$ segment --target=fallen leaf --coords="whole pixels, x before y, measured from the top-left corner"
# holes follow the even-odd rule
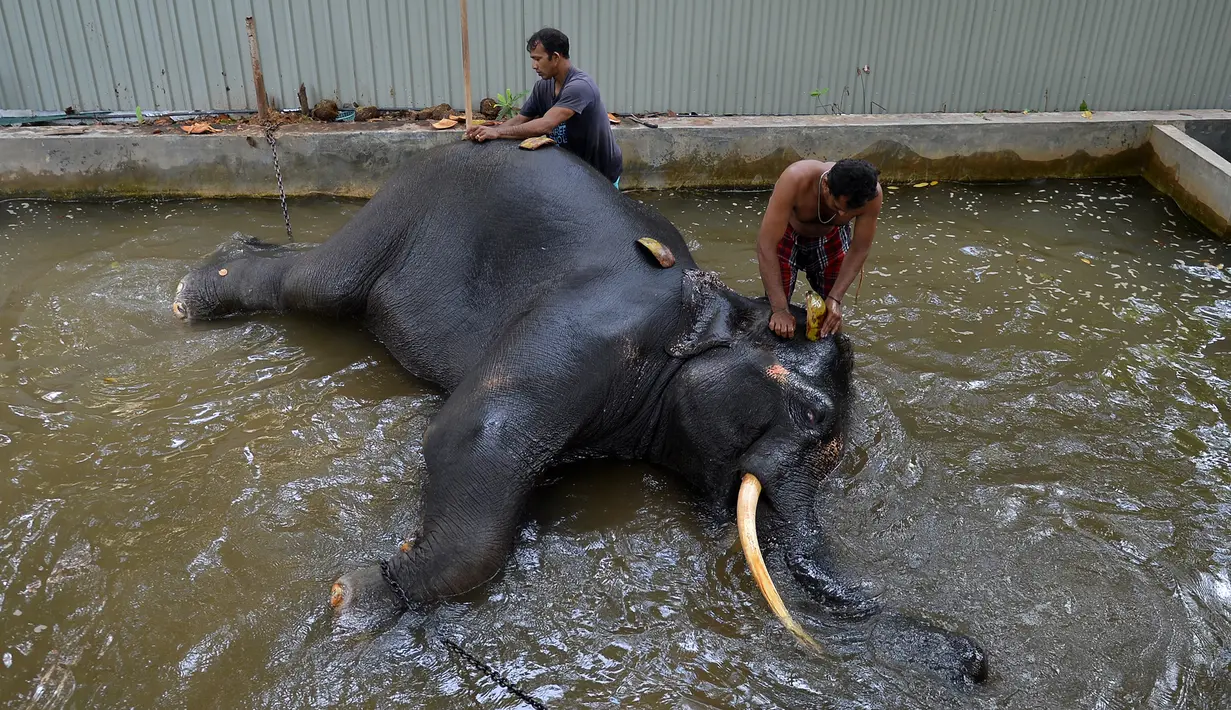
[[[528,150],[535,150],[545,146],[552,145],[556,142],[551,138],[547,136],[537,136],[539,137],[530,138],[523,141],[519,144],[520,148]]]
[[[893,191],[895,191],[899,189],[898,186],[888,186],[888,190]]]
[[[637,244],[641,245],[653,255],[662,268],[670,268],[675,262],[675,258],[670,249],[653,238],[647,237],[643,237],[637,240]]]
[[[459,123],[453,119],[443,119],[431,124],[433,128],[438,130],[452,128]]]
[[[1082,262],[1088,265],[1092,265],[1092,263],[1089,259],[1085,258],[1081,258]]]
[[[926,187],[930,184],[927,182],[921,182],[913,185],[913,187],[918,188]]]
[[[1088,119],[1092,118],[1093,115],[1091,111],[1087,110],[1081,112],[1081,114],[1084,118]]]
[[[929,183],[930,186],[935,186],[939,184],[939,182],[935,180],[934,180]]]
[[[621,123],[621,119],[613,113],[608,113],[609,123],[617,125]]]
[[[192,134],[217,133],[222,132],[214,128],[210,124],[203,122],[194,122],[193,124],[187,125],[181,125],[181,128],[185,133]]]
[[[118,382],[117,378],[111,377],[104,377],[103,382],[107,384],[114,384]]]

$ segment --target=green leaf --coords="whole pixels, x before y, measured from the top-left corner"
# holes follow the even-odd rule
[[[1088,106],[1085,100],[1083,100],[1080,105],[1078,110],[1083,112],[1089,110]]]

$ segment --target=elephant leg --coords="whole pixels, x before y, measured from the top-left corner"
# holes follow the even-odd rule
[[[509,555],[524,508],[542,466],[529,464],[534,458],[524,453],[532,438],[491,411],[465,422],[442,411],[424,436],[428,478],[424,493],[422,525],[417,538],[380,565],[351,572],[338,579],[331,593],[331,601],[343,626],[363,628],[382,623],[389,615],[405,608],[468,592],[497,575]]]
[[[602,399],[595,388],[604,383],[601,377],[581,379],[582,368],[569,368],[541,357],[519,357],[518,351],[494,347],[504,361],[474,372],[451,396],[424,434],[424,452],[427,468],[421,529],[414,543],[377,566],[343,575],[332,588],[331,601],[344,626],[361,627],[378,623],[393,608],[422,604],[471,591],[498,574],[509,554],[530,495],[538,479]],[[507,362],[520,362],[523,369],[514,377]]]
[[[382,233],[366,234],[358,227],[349,225],[330,240],[312,249],[297,251],[267,245],[243,249],[238,253],[226,253],[209,264],[193,270],[180,281],[171,310],[182,319],[207,320],[248,313],[299,311],[338,317],[362,313],[373,285],[389,266],[391,257],[403,244],[403,235]]]
[[[431,470],[425,493],[423,522],[418,536],[381,563],[344,574],[332,586],[331,599],[340,627],[364,629],[382,625],[401,611],[471,591],[496,576],[510,554],[517,530],[533,485],[533,478],[502,479],[474,468],[469,471],[435,470]],[[498,450],[490,450],[483,458],[496,459]]]

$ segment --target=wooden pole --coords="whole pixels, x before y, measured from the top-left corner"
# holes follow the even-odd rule
[[[460,0],[463,65],[464,81],[465,115],[466,128],[469,129],[472,125],[472,103],[470,69],[470,58],[468,36],[467,0]]]
[[[247,32],[249,40],[251,59],[258,110],[258,116],[260,120],[267,120],[269,116],[266,93],[259,55],[259,51],[256,34],[254,17],[246,17]]]

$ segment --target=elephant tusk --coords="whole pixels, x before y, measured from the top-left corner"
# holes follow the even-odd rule
[[[790,615],[777,591],[765,565],[757,537],[756,528],[756,509],[761,489],[761,484],[754,474],[746,473],[743,478],[738,497],[737,510],[737,523],[741,545],[754,579],[773,612],[789,631],[810,647],[819,650],[819,645]]]

